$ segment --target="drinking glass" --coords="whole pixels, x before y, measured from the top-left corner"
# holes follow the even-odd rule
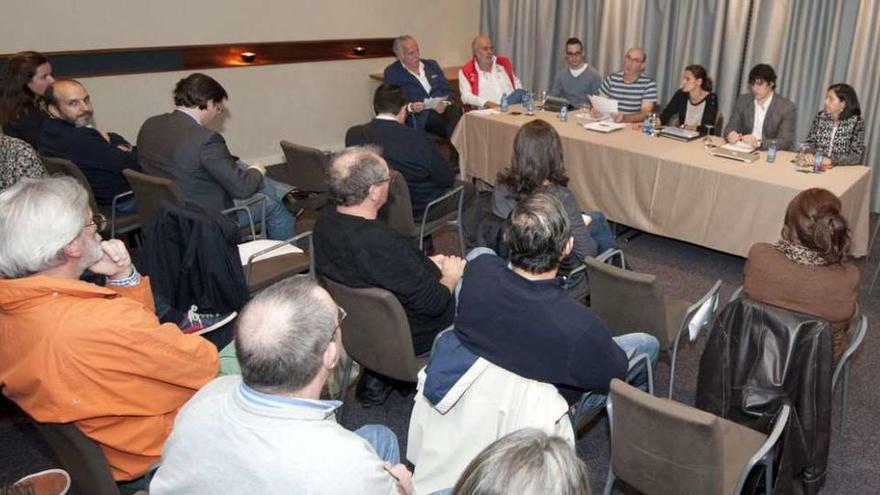
[[[538,95],[538,101],[536,101],[536,105],[539,109],[543,110],[547,97],[547,92],[546,90],[542,90]]]
[[[705,125],[706,130],[706,134],[703,141],[705,148],[711,148],[715,147],[712,139],[714,126],[712,123]]]

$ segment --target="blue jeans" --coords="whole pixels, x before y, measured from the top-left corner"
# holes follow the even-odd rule
[[[629,356],[635,357],[641,354],[648,354],[653,369],[656,365],[659,352],[659,342],[654,336],[644,333],[631,333],[612,338],[616,344]],[[578,402],[574,420],[580,415],[605,404],[607,395],[587,391]],[[644,361],[640,361],[634,368],[628,370],[626,377],[626,382],[647,392],[648,376]]]
[[[266,197],[266,228],[268,238],[274,240],[286,240],[296,235],[294,218],[284,205],[283,202],[285,195],[296,188],[264,176],[261,189],[253,196],[245,200],[235,200],[236,206],[241,206],[255,197],[261,195]],[[248,206],[255,223],[261,219],[263,202],[259,201]],[[238,212],[237,221],[240,226],[247,226],[249,221],[245,212]],[[247,165],[242,162],[238,162],[239,169],[246,169]]]
[[[588,228],[588,234],[597,243],[597,253],[601,254],[609,249],[613,249],[617,247],[615,238],[604,213],[600,211],[584,211],[583,213],[589,216],[592,220]]]
[[[400,455],[398,439],[394,433],[387,427],[380,425],[366,425],[353,432],[365,439],[373,447],[377,454],[382,460],[391,464],[395,465],[400,463]]]

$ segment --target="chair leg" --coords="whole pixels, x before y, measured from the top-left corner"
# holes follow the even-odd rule
[[[465,245],[463,229],[462,222],[461,218],[457,223],[460,249],[460,255],[463,259],[466,254],[465,249]]]
[[[845,423],[847,409],[848,387],[849,362],[847,362],[843,371],[842,402],[838,435],[842,435],[843,430]]]
[[[611,495],[613,487],[615,481],[615,477],[610,465],[609,466],[608,475],[604,489],[603,494],[606,495]]]
[[[677,345],[673,345],[673,346],[670,352],[670,371],[668,393],[668,399],[672,399],[673,395],[675,375],[676,364],[677,358]]]
[[[869,289],[869,295],[872,293],[873,289],[878,277],[879,274],[880,276],[880,261],[878,261],[877,268],[875,269]]]
[[[772,495],[773,491],[773,449],[768,454],[768,456],[765,465],[765,495]]]
[[[870,259],[873,247],[877,237],[878,233],[880,233],[880,219],[879,217],[875,226],[869,242],[868,251],[866,255],[866,260]]]

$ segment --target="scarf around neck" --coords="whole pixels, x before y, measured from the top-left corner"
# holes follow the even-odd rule
[[[795,263],[810,266],[824,266],[830,264],[819,253],[800,244],[781,239],[774,244],[774,248],[786,256],[786,258]]]

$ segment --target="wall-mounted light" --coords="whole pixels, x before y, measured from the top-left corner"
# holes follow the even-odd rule
[[[253,52],[243,52],[240,54],[240,58],[243,62],[247,63],[251,63],[254,62],[256,58],[256,54]]]
[[[362,46],[355,46],[353,49],[353,53],[357,56],[365,56],[367,52],[367,51],[366,47]]]

